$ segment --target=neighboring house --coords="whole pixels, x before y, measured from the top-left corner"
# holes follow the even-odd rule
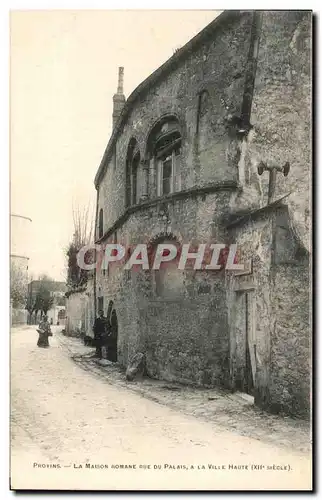
[[[125,366],[138,351],[145,353],[147,374],[152,377],[206,386],[220,386],[253,394],[257,405],[273,411],[308,416],[310,405],[311,342],[310,287],[311,218],[310,213],[311,131],[311,13],[304,11],[230,11],[223,13],[137,87],[126,102],[123,93],[123,69],[120,73],[118,91],[114,97],[113,132],[95,178],[97,195],[96,243],[118,242],[128,247],[147,242],[153,250],[159,242],[189,243],[236,243],[240,249],[240,259],[247,264],[245,272],[177,270],[124,272],[117,266],[97,272],[92,298],[96,297],[96,307],[118,319],[118,361]],[[284,171],[271,174],[265,170],[275,166]]]
[[[66,309],[66,299],[65,295],[66,291],[66,285],[64,284],[63,290],[57,290],[52,292],[52,296],[54,297],[54,301],[53,306],[48,312],[48,318],[49,322],[51,322],[55,325],[59,324],[60,325],[65,325]]]

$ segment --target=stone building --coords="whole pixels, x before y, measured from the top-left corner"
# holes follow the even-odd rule
[[[94,293],[94,281],[90,277],[85,286],[77,288],[74,290],[68,290],[66,293],[66,313],[65,326],[66,334],[70,336],[83,336],[85,335],[94,337],[92,329],[95,320]]]
[[[119,243],[129,249],[140,243],[147,243],[152,251],[159,242],[200,244],[211,242],[237,245],[239,258],[245,263],[245,272],[213,271],[188,269],[181,271],[174,266],[158,271],[136,270],[124,271],[120,265],[97,271],[94,285],[96,305],[117,321],[118,339],[118,361],[125,367],[137,352],[144,352],[147,374],[152,377],[204,386],[220,386],[253,394],[257,405],[272,411],[308,416],[310,405],[311,340],[310,309],[310,187],[311,153],[310,109],[311,95],[311,13],[306,11],[226,11],[218,17],[138,86],[126,101],[122,89],[123,73],[121,69],[117,93],[114,97],[113,131],[95,178],[97,198],[96,244]]]

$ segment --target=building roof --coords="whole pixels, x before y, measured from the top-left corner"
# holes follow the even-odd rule
[[[97,188],[109,160],[112,155],[115,144],[125,122],[138,99],[142,97],[143,94],[151,89],[151,86],[155,84],[178,65],[178,63],[187,58],[197,47],[214,34],[215,31],[222,29],[228,24],[239,17],[242,11],[238,10],[225,11],[218,16],[200,32],[186,44],[178,50],[162,65],[148,77],[134,90],[126,101],[118,121],[115,126],[103,156],[94,181],[95,187]]]

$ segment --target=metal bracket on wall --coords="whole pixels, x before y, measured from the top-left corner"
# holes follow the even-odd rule
[[[265,163],[261,161],[257,168],[258,172],[259,175],[263,175],[264,171],[268,171],[269,173],[269,181],[268,200],[268,204],[272,202],[274,197],[276,185],[276,176],[277,172],[282,172],[285,178],[286,177],[287,177],[289,173],[290,169],[290,163],[286,162],[283,166],[279,166],[275,165],[270,166]]]

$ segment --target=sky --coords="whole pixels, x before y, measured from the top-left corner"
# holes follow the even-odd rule
[[[21,241],[19,253],[28,256],[30,276],[35,279],[44,272],[56,280],[64,280],[66,276],[66,260],[64,252],[73,234],[73,207],[83,209],[89,205],[94,215],[96,194],[93,181],[111,133],[112,123],[112,97],[117,88],[118,66],[124,66],[124,90],[126,98],[150,74],[171,56],[176,48],[181,47],[200,31],[218,15],[219,11],[95,10],[60,10],[34,11],[11,11],[10,30],[10,154],[11,212],[31,218],[33,223],[28,224],[28,235]]]

